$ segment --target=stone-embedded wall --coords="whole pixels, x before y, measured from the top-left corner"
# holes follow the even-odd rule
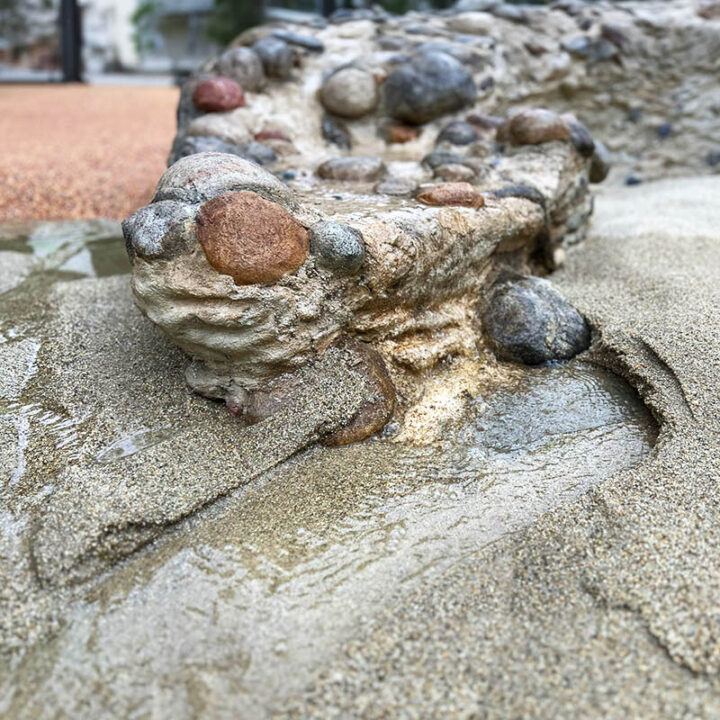
[[[194,359],[186,377],[197,392],[225,400],[232,411],[260,421],[295,393],[298,370],[316,362],[332,347],[352,347],[378,394],[364,412],[365,424],[339,435],[346,442],[371,434],[420,395],[428,374],[460,357],[485,366],[492,356],[528,363],[567,359],[588,346],[591,333],[583,320],[546,281],[535,278],[562,264],[567,247],[583,239],[592,205],[589,183],[604,180],[614,151],[621,179],[632,172],[631,183],[667,169],[686,173],[705,165],[702,129],[712,127],[710,68],[718,58],[704,55],[718,40],[717,24],[678,4],[561,4],[548,8],[485,4],[479,9],[391,17],[377,12],[348,13],[314,26],[267,25],[251,30],[184,84],[178,111],[178,130],[168,168],[151,203],[123,224],[134,271],[133,285],[138,306]],[[671,50],[687,73],[677,73],[665,60]],[[684,117],[695,102],[694,125],[683,134]],[[707,91],[682,103],[688,87]],[[612,152],[587,127],[600,129]]]
[[[715,4],[700,5],[682,0],[670,2],[585,3],[568,0],[545,6],[509,6],[490,0],[466,0],[449,12],[430,14],[411,13],[400,18],[366,11],[343,15],[323,27],[291,27],[314,40],[304,45],[287,41],[278,25],[265,25],[242,34],[235,43],[244,55],[232,69],[230,60],[207,63],[205,71],[234,74],[247,91],[266,90],[262,102],[223,117],[193,121],[186,91],[181,112],[180,136],[215,136],[235,144],[249,143],[266,122],[304,140],[299,149],[319,159],[328,152],[323,143],[313,144],[318,126],[339,144],[353,143],[355,152],[367,153],[373,139],[367,127],[368,112],[382,119],[386,115],[424,122],[433,118],[397,108],[397,83],[377,92],[357,68],[367,70],[380,82],[405,59],[433,51],[448,53],[472,76],[476,90],[471,102],[476,112],[499,116],[523,107],[543,106],[561,112],[572,112],[609,147],[615,167],[610,182],[624,182],[630,175],[643,180],[670,174],[696,174],[720,170],[720,13]],[[325,84],[317,102],[310,102],[321,84],[321,76],[349,62],[356,67]],[[388,127],[389,140],[412,140],[406,131]],[[261,56],[268,78],[251,61],[250,50]],[[421,66],[411,79],[428,84]],[[430,133],[423,132],[417,145],[427,148]],[[431,92],[429,102],[441,110],[437,96]],[[455,77],[452,70],[441,72],[448,82]],[[322,118],[323,104],[335,118]]]
[[[463,12],[447,21],[455,32],[470,34],[484,31],[497,42],[488,50],[486,67],[481,71],[488,91],[479,102],[488,112],[501,113],[528,102],[575,113],[610,148],[615,168],[609,182],[623,182],[633,175],[642,180],[665,176],[720,172],[720,2],[700,4],[683,0],[642,2],[590,3],[562,0],[544,8],[525,8],[524,20],[513,23],[483,12]]]

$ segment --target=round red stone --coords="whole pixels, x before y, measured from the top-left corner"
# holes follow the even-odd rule
[[[220,273],[232,276],[236,284],[243,285],[274,282],[284,275],[295,271],[305,262],[309,249],[308,232],[295,218],[280,205],[270,201],[251,191],[238,191],[223,194],[203,204],[197,216],[198,239],[210,264]]]
[[[205,112],[226,112],[245,105],[244,93],[240,85],[229,78],[221,77],[214,77],[202,81],[198,84],[192,96],[193,102],[198,109]]]

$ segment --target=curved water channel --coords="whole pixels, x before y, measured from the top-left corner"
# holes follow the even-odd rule
[[[53,628],[0,656],[0,717],[265,717],[275,703],[306,686],[316,669],[328,666],[343,643],[359,634],[374,612],[478,549],[533,522],[541,514],[573,499],[615,472],[642,462],[654,444],[658,428],[635,392],[624,380],[590,364],[578,361],[562,366],[526,370],[514,385],[474,396],[463,421],[450,426],[440,441],[416,446],[385,437],[342,448],[310,448],[166,532],[162,538],[94,580],[68,591],[35,588],[27,577],[23,600],[6,617],[19,628],[36,606],[61,596],[61,608],[52,610]],[[41,226],[22,236],[0,235],[0,254],[23,268],[5,305],[0,294],[0,363],[21,380],[0,384],[0,418],[13,451],[0,452],[0,558],[6,586],[15,585],[28,549],[23,539],[34,505],[22,502],[25,473],[43,474],[21,450],[49,435],[60,466],[74,463],[117,464],[171,438],[180,416],[160,416],[152,427],[128,415],[125,432],[103,428],[103,415],[81,417],[49,403],[34,367],[53,351],[52,324],[32,323],[21,310],[50,285],[80,283],[106,291],[127,285],[113,276],[127,272],[120,240],[106,227],[76,225],[57,240],[59,226]],[[9,347],[28,342],[23,365],[11,369]],[[33,503],[53,492],[53,466],[48,462],[46,480]],[[133,312],[128,295],[117,296]]]

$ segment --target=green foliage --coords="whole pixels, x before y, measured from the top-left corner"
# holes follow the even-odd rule
[[[159,4],[158,0],[142,0],[131,17],[131,21],[135,27],[133,34],[133,40],[136,49],[139,55],[143,55],[151,49],[153,45],[151,35],[155,18],[159,8]]]
[[[215,0],[214,8],[209,21],[208,30],[209,37],[222,45],[227,44],[237,36],[240,32],[261,22],[262,18],[261,4],[255,0]]]

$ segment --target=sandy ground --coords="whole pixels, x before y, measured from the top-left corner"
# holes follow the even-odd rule
[[[149,201],[158,178],[164,170],[172,136],[175,130],[175,110],[178,94],[177,88],[109,87],[65,85],[10,86],[0,87],[0,220],[69,219],[102,216],[120,219]]]

